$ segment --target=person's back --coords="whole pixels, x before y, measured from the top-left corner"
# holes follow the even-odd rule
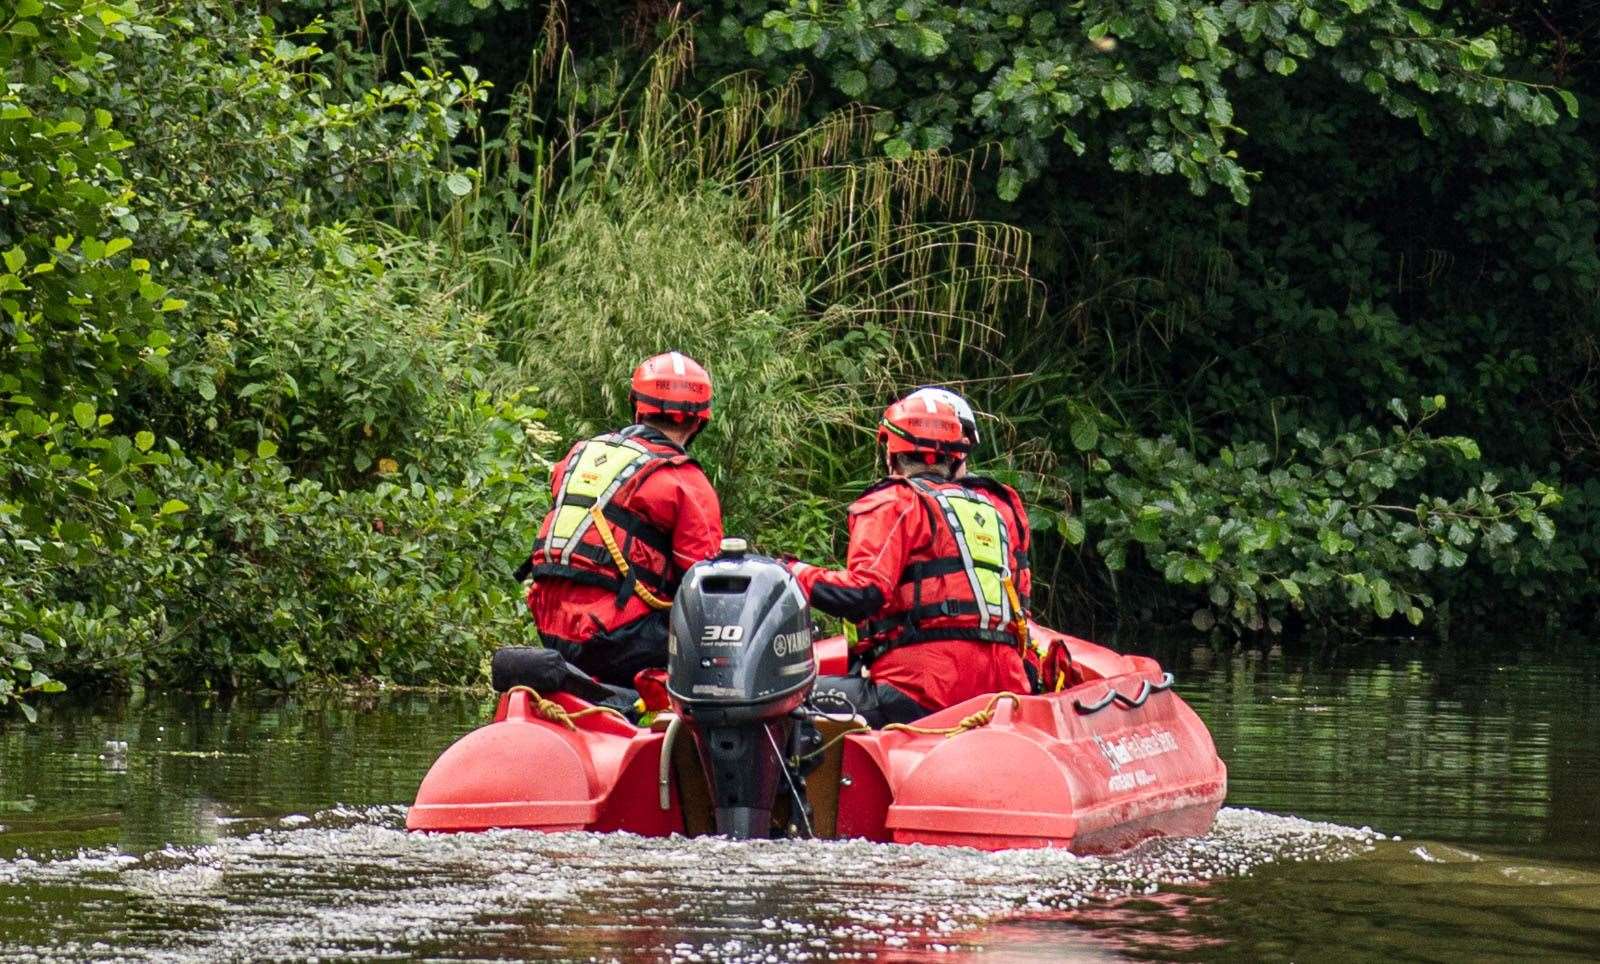
[[[899,495],[892,511],[905,527],[906,557],[894,591],[876,616],[859,624],[857,644],[874,680],[894,686],[928,709],[942,708],[976,696],[1000,691],[1027,692],[1030,686],[1020,655],[1016,619],[1026,585],[1018,585],[1011,573],[1021,526],[1010,507],[961,483],[913,476],[891,484]],[[908,502],[921,502],[920,511],[903,511]]]
[[[860,637],[854,650],[865,666],[864,677],[819,679],[818,693],[839,692],[875,724],[908,720],[974,696],[1002,690],[1026,693],[1031,688],[1020,656],[1027,614],[1021,600],[1029,589],[1025,564],[1025,521],[1018,502],[996,497],[983,486],[966,486],[957,477],[970,443],[948,402],[930,398],[897,402],[885,415],[880,432],[890,477],[867,491],[850,509],[850,550],[845,570],[827,570],[797,562],[793,569],[816,609],[859,622]]]
[[[647,360],[634,373],[632,399],[639,424],[577,443],[551,473],[552,505],[541,524],[533,552],[521,573],[534,577],[526,598],[543,641],[601,682],[628,687],[639,670],[666,666],[667,611],[681,575],[694,563],[716,555],[722,535],[719,501],[703,471],[687,455],[684,448],[710,417],[711,385],[702,367],[675,352]]]

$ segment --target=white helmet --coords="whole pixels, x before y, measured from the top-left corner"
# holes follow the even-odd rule
[[[954,409],[971,445],[976,446],[980,439],[973,409],[964,397],[950,389],[939,386],[923,386],[906,396],[906,400],[927,398],[933,401],[943,401]]]

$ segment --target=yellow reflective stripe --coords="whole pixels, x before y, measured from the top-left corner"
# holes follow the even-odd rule
[[[570,564],[572,554],[590,523],[589,514],[581,507],[566,505],[568,497],[577,496],[593,500],[593,508],[603,509],[635,470],[653,457],[653,453],[642,445],[625,440],[609,441],[603,436],[586,442],[565,475],[562,490],[555,507],[556,518],[553,523],[549,541],[550,551],[559,550],[561,564]]]
[[[551,530],[551,535],[556,539],[567,539],[571,536],[586,514],[585,510],[577,506],[563,505],[556,510],[556,517]]]
[[[1011,607],[1013,618],[1013,631],[1018,643],[1019,650],[1024,656],[1030,646],[1030,635],[1028,625],[1027,616],[1021,604],[1019,595],[1012,577],[1008,574],[1004,580],[1004,588]]]

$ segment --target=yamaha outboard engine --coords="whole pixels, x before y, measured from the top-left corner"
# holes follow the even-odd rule
[[[749,553],[743,540],[725,539],[718,558],[694,565],[684,576],[672,607],[668,691],[675,711],[691,726],[711,789],[717,833],[736,838],[768,837],[773,805],[781,782],[789,778],[782,758],[794,724],[791,715],[809,694],[816,676],[808,605],[800,586],[782,565],[770,557]]]

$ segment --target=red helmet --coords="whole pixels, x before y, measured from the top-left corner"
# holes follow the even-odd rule
[[[929,464],[940,459],[963,461],[972,447],[956,408],[948,401],[929,393],[902,399],[889,406],[881,419],[877,440],[884,445],[891,456],[912,453],[921,454]]]
[[[922,386],[906,397],[907,400],[914,400],[926,395],[945,400],[953,407],[961,421],[969,442],[974,446],[981,442],[973,409],[968,401],[961,395],[947,388],[940,386]]]
[[[632,373],[630,398],[637,418],[649,415],[663,415],[676,421],[689,420],[705,423],[711,418],[712,383],[709,375],[703,367],[683,354],[674,351],[654,356],[641,363]]]

